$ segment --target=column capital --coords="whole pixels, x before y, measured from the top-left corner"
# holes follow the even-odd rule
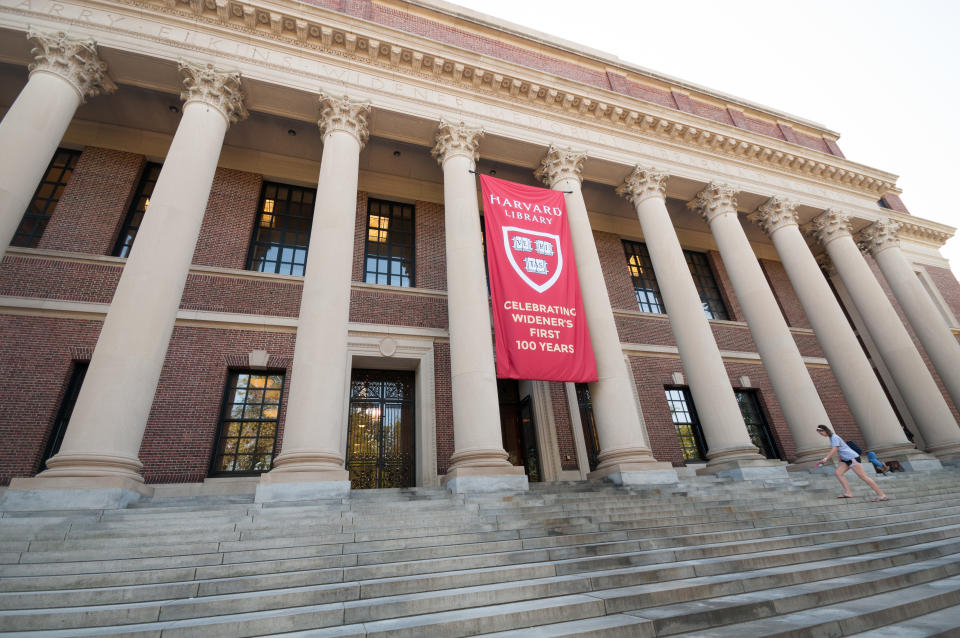
[[[180,97],[186,103],[199,102],[209,106],[220,112],[228,123],[235,123],[246,118],[248,114],[244,104],[244,97],[239,72],[218,71],[212,64],[200,65],[184,60],[179,60],[179,68],[184,87]]]
[[[324,139],[334,131],[341,131],[352,135],[358,142],[362,149],[369,137],[368,118],[370,107],[370,103],[366,101],[356,101],[344,96],[340,98],[324,93],[320,93],[320,117],[318,124]]]
[[[431,151],[431,155],[437,159],[438,163],[442,166],[444,162],[453,157],[458,156],[466,157],[476,164],[479,155],[478,150],[480,139],[484,133],[483,127],[468,127],[462,122],[457,124],[441,119],[435,138],[435,145]]]
[[[737,189],[731,185],[714,182],[710,182],[705,189],[698,193],[687,205],[688,209],[698,213],[709,223],[719,215],[730,213],[737,214]]]
[[[616,190],[617,194],[631,201],[635,207],[648,198],[657,197],[665,201],[666,195],[666,182],[669,176],[667,173],[660,172],[652,168],[637,165],[631,173]]]
[[[30,27],[27,34],[28,40],[34,45],[30,52],[35,61],[28,66],[30,73],[43,72],[54,74],[70,83],[80,96],[81,103],[101,93],[112,93],[118,88],[107,74],[107,65],[99,59],[95,41],[90,38],[74,38],[63,32],[51,33],[42,32]]]
[[[797,205],[790,200],[775,196],[757,208],[757,210],[747,216],[749,220],[757,224],[768,236],[772,236],[776,231],[789,226],[799,226],[797,210]]]
[[[813,237],[820,243],[825,246],[835,239],[842,237],[852,237],[852,228],[849,216],[842,212],[832,209],[827,209],[825,212],[814,218],[803,228],[806,234]]]
[[[900,223],[889,219],[881,219],[871,224],[861,231],[857,236],[858,244],[862,250],[867,251],[874,255],[879,253],[888,248],[900,246],[899,235],[899,231],[902,226]]]
[[[582,183],[582,165],[587,156],[587,152],[575,151],[569,148],[564,149],[551,144],[533,176],[538,179],[552,189],[556,183],[564,179],[575,179],[578,183]]]

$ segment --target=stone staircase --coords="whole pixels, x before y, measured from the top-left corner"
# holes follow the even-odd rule
[[[927,475],[899,474],[878,479],[892,500],[875,504],[863,483],[850,479],[858,498],[837,501],[838,486],[832,477],[806,474],[782,483],[731,483],[701,476],[676,485],[640,490],[585,483],[535,485],[528,493],[458,497],[440,489],[356,491],[347,499],[278,505],[254,505],[252,496],[157,498],[126,510],[82,512],[5,512],[0,520],[0,634],[32,636],[436,636],[759,636],[958,636],[960,629],[960,471],[947,470]]]

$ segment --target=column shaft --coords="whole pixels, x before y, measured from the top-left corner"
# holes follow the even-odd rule
[[[481,492],[502,489],[526,490],[529,486],[524,467],[511,465],[503,447],[489,305],[482,244],[476,180],[473,176],[482,129],[441,121],[435,137],[436,143],[432,152],[442,167],[444,188],[444,213],[451,390],[453,403],[454,451],[444,483],[452,492]]]
[[[115,293],[59,453],[49,461],[44,477],[113,474],[140,481],[138,454],[199,232],[228,122],[220,112],[198,101],[185,104],[183,114],[152,195],[149,214],[145,215]]]
[[[551,147],[538,173],[553,189],[564,191],[567,212],[582,299],[599,379],[589,385],[593,411],[601,450],[597,469],[589,478],[602,478],[621,483],[646,483],[676,480],[675,471],[666,463],[657,463],[645,441],[645,426],[636,402],[631,376],[627,368],[581,188],[580,167],[585,155],[560,151]]]
[[[865,323],[920,429],[930,452],[941,458],[953,458],[960,454],[960,430],[936,384],[898,316],[849,233],[849,221],[838,213],[828,211],[813,221],[813,226]]]
[[[796,458],[793,464],[810,466],[825,455],[829,448],[815,431],[818,424],[831,425],[828,417],[795,342],[740,223],[736,208],[735,192],[732,188],[712,184],[690,204],[707,218],[735,292],[796,446]]]
[[[302,293],[282,446],[272,471],[261,476],[255,498],[257,502],[299,500],[341,496],[350,492],[349,474],[345,469],[341,438],[347,411],[347,384],[350,371],[347,350],[360,152],[368,136],[367,122],[368,104],[321,94],[321,118],[318,123],[323,134],[323,150]]]
[[[0,206],[0,257],[12,240],[32,197],[68,127],[78,106],[88,97],[115,90],[115,86],[106,73],[106,66],[98,59],[95,43],[89,39],[76,39],[62,33],[46,34],[31,29],[27,36],[34,46],[31,52],[36,61],[30,65],[31,74],[28,81],[0,123]]]
[[[873,242],[872,252],[882,272],[955,405],[960,407],[960,344],[952,333],[900,247],[896,240],[884,242],[881,233],[889,223],[882,226],[875,224],[868,230],[872,230],[871,237],[876,237],[880,242]],[[892,229],[894,237],[897,229]]]

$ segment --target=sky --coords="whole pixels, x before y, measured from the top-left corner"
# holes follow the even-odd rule
[[[840,134],[839,146],[849,160],[896,174],[905,204],[913,215],[960,227],[960,192],[957,188],[960,151],[960,125],[955,114],[960,106],[960,2],[945,0],[805,0],[801,2],[738,0],[495,0],[454,0],[456,4],[614,55],[628,62],[820,124]],[[953,237],[941,251],[960,278],[960,237]]]

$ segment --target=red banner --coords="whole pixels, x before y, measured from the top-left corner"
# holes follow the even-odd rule
[[[588,382],[597,380],[596,366],[583,308],[563,194],[559,191],[527,186],[481,175],[486,244],[496,341],[497,377],[504,378],[557,381]]]

